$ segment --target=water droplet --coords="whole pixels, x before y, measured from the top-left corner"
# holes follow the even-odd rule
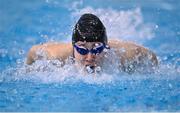
[[[21,64],[21,60],[19,59],[17,59],[16,62],[17,64]]]
[[[160,27],[157,25],[155,25],[155,28],[158,29]]]
[[[125,48],[120,48],[119,52],[120,51],[122,53],[126,52]]]
[[[108,48],[107,50],[106,48],[102,51],[107,52],[108,52]]]
[[[173,87],[171,83],[169,83],[169,88],[172,88]]]
[[[128,67],[132,68],[135,66],[131,65]]]
[[[164,59],[162,60],[167,60],[169,58],[166,56],[162,58]]]
[[[24,50],[20,50],[19,53],[19,55],[23,55],[25,53]]]
[[[95,43],[95,47],[98,47],[100,44],[99,43]]]
[[[96,67],[96,72],[100,72],[101,71],[101,67],[99,66]]]

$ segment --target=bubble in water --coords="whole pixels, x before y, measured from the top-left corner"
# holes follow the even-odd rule
[[[172,88],[173,87],[171,83],[169,83],[169,88]]]
[[[25,53],[24,50],[20,50],[19,53],[19,55],[23,55]]]
[[[101,67],[99,66],[97,66],[95,70],[96,72],[100,72],[101,71]]]

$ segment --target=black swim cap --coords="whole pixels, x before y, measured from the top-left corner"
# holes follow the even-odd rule
[[[72,44],[75,45],[73,44],[79,41],[94,42],[101,42],[107,44],[107,39],[106,30],[103,24],[98,17],[92,14],[85,14],[81,16],[74,28],[72,36]]]

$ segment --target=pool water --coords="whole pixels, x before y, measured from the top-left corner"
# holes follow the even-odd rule
[[[180,2],[174,0],[170,1],[157,0],[156,2],[148,1],[139,1],[99,0],[79,0],[75,1],[71,0],[68,1],[64,0],[34,0],[30,1],[26,0],[0,0],[0,87],[0,111],[180,111],[180,36],[180,6]],[[119,71],[116,66],[116,58],[112,56],[114,63],[113,65],[107,64],[108,68],[103,72],[95,76],[90,74],[84,77],[82,70],[76,68],[69,60],[63,68],[59,66],[61,62],[56,60],[50,61],[43,60],[37,62],[30,66],[25,63],[28,50],[34,45],[51,41],[62,42],[70,42],[73,26],[81,15],[88,12],[96,14],[102,20],[106,27],[109,39],[120,39],[128,41],[133,41],[150,49],[156,53],[159,61],[159,65],[155,72],[151,73],[146,72],[129,74]]]

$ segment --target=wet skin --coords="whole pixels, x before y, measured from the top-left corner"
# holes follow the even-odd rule
[[[84,55],[79,54],[76,50],[72,45],[72,43],[47,43],[40,45],[36,45],[31,48],[28,54],[27,59],[27,64],[31,64],[37,60],[42,59],[43,56],[41,54],[37,54],[39,50],[45,52],[46,56],[45,54],[46,59],[58,59],[62,61],[65,61],[69,56],[73,56],[73,52],[74,53],[75,61],[76,61],[82,65],[85,66],[89,65],[90,66],[95,67],[103,62],[104,55],[105,53],[103,52],[99,54],[95,55],[91,53]],[[114,49],[117,56],[118,56],[122,67],[125,67],[125,64],[127,64],[127,61],[130,62],[134,60],[135,58],[138,59],[138,63],[141,63],[144,59],[145,58],[151,62],[152,66],[156,66],[158,65],[158,61],[156,56],[152,51],[148,49],[131,42],[126,42],[118,40],[109,40],[108,43],[111,49]],[[95,44],[99,42],[85,42],[87,43],[82,42],[78,42],[79,46],[81,46],[88,49],[92,49],[95,45]],[[122,50],[122,49],[126,50],[122,53],[121,51],[118,50]]]

